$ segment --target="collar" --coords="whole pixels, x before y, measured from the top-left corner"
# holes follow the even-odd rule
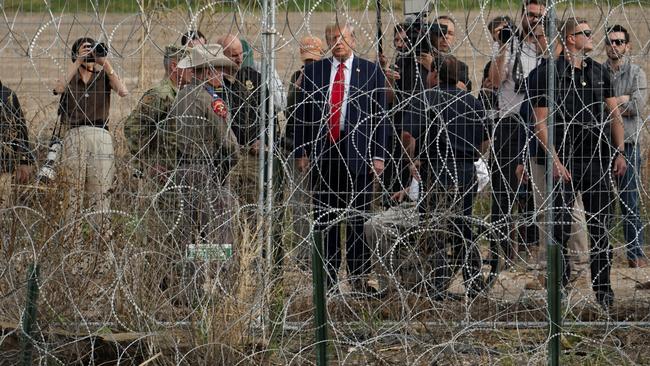
[[[626,73],[630,70],[631,64],[630,59],[626,57],[623,64],[617,71],[614,71],[611,60],[608,59],[605,64],[608,70],[613,73]]]
[[[352,53],[350,57],[346,60],[343,62],[347,70],[351,70],[354,58],[354,53]],[[334,68],[338,68],[339,64],[341,63],[337,58],[333,57],[332,58],[332,63]]]

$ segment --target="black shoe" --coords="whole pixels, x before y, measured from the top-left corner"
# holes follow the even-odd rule
[[[353,297],[362,298],[370,298],[377,299],[381,298],[385,295],[385,291],[379,291],[375,288],[369,285],[366,280],[360,279],[352,282],[352,293]]]
[[[609,290],[607,291],[597,291],[596,294],[596,300],[599,305],[603,308],[603,310],[607,311],[613,306],[614,300],[614,295],[613,291]]]

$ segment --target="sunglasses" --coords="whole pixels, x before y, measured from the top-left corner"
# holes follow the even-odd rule
[[[619,46],[627,44],[627,41],[624,39],[612,39],[606,38],[605,41],[606,44],[612,46],[610,45],[615,45]]]
[[[585,30],[577,32],[571,34],[574,36],[583,35],[588,38],[591,38],[593,34],[591,30]]]
[[[538,19],[542,18],[542,14],[540,14],[532,12],[528,12],[527,11],[526,16],[530,18]]]

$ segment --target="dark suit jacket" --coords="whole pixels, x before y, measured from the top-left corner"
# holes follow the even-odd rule
[[[355,56],[353,60],[344,127],[340,137],[345,139],[345,161],[352,172],[367,174],[369,165],[373,157],[388,158],[389,121],[386,117],[385,82],[384,75],[379,66],[366,60]],[[304,70],[302,90],[298,98],[298,106],[296,112],[296,157],[309,156],[314,161],[318,161],[328,143],[329,119],[330,106],[328,92],[333,59],[329,58],[307,65]]]

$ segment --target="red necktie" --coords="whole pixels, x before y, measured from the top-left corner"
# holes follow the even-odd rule
[[[344,86],[344,70],[345,66],[344,63],[340,63],[337,70],[331,92],[330,105],[329,132],[329,137],[331,142],[334,143],[339,139],[340,133],[340,127],[341,109],[343,101],[345,84]]]

